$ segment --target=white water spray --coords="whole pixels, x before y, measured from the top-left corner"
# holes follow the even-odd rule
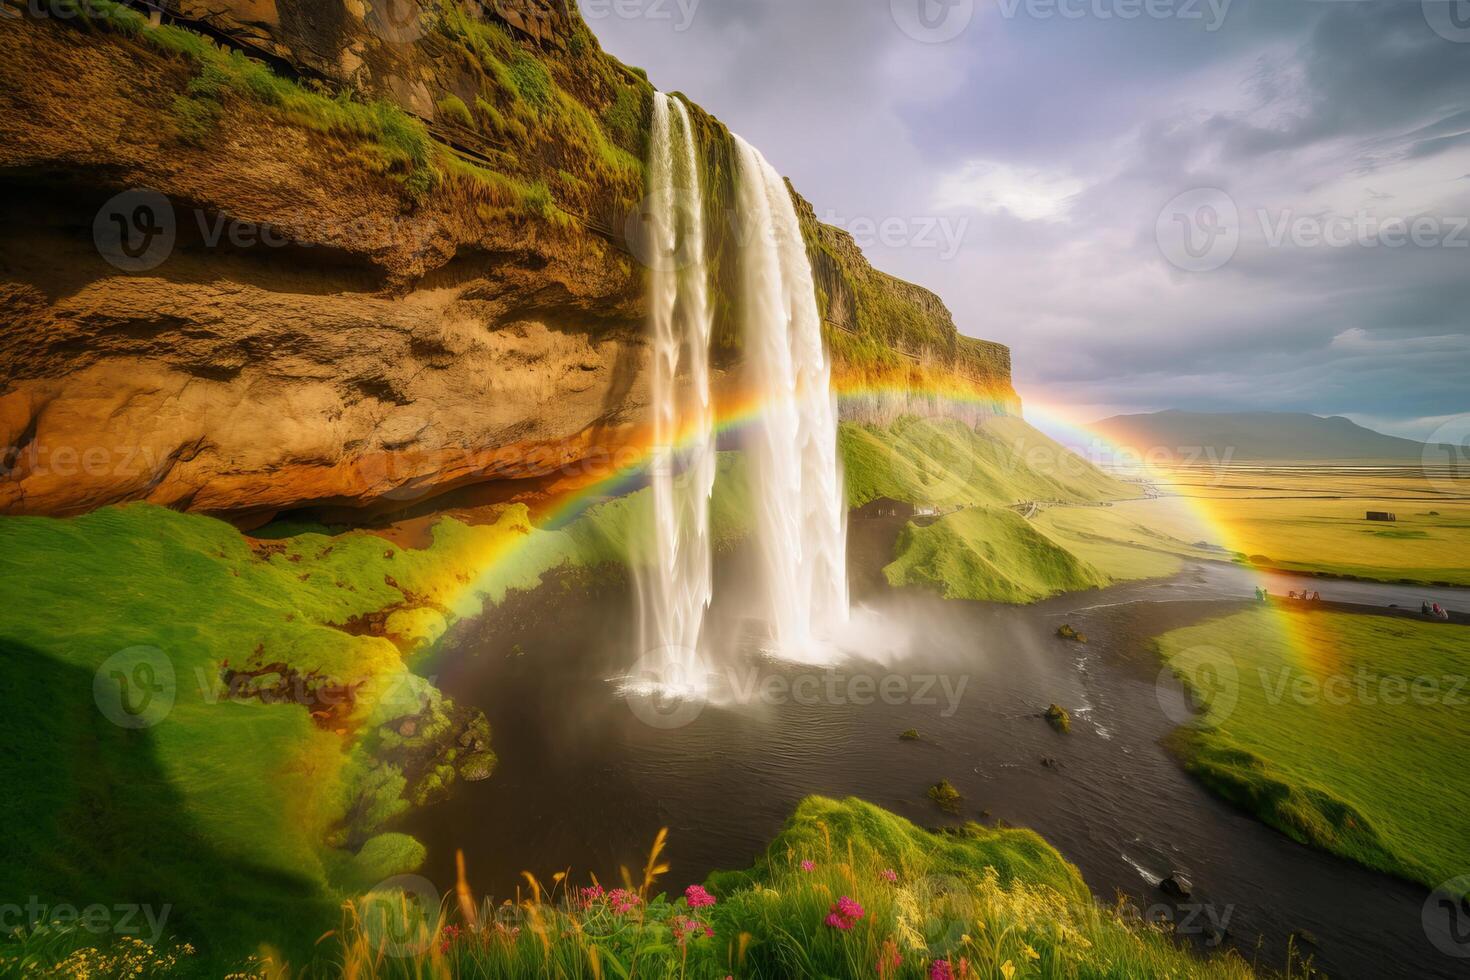
[[[709,510],[716,472],[714,414],[710,389],[709,350],[711,323],[704,249],[704,212],[692,125],[684,104],[656,92],[650,154],[650,193],[646,215],[645,258],[650,267],[650,328],[653,363],[651,393],[653,449],[649,474],[652,503],[651,553],[634,563],[639,604],[640,674],[654,679],[662,696],[702,696],[707,672],[702,655],[703,627],[712,594],[712,562]]]
[[[739,213],[743,221],[741,308],[743,312],[747,370],[763,410],[750,443],[754,503],[768,617],[775,654],[801,660],[830,659],[830,643],[850,616],[846,566],[846,513],[843,483],[837,455],[837,406],[830,385],[830,365],[823,343],[812,271],[793,201],[784,180],[756,149],[738,137]]]

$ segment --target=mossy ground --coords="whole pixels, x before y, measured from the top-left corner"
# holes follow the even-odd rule
[[[1470,856],[1470,786],[1463,778],[1465,745],[1470,744],[1470,646],[1464,626],[1326,612],[1262,608],[1168,634],[1159,641],[1163,658],[1187,684],[1199,688],[1206,711],[1200,726],[1183,728],[1174,741],[1189,770],[1212,790],[1295,839],[1381,870],[1434,887],[1462,873]]]

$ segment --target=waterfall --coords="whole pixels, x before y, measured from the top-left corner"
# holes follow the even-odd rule
[[[847,622],[849,607],[846,568],[846,513],[844,489],[837,454],[837,406],[830,385],[830,366],[823,342],[812,271],[792,197],[783,179],[757,150],[737,136],[742,276],[740,307],[743,313],[747,372],[763,411],[749,443],[756,525],[767,617],[776,654],[797,659],[825,659],[829,640]]]
[[[709,512],[716,471],[714,415],[710,389],[709,348],[712,324],[704,252],[704,213],[693,128],[683,103],[656,92],[649,164],[650,192],[645,213],[644,258],[650,269],[650,303],[652,450],[649,474],[653,524],[643,544],[650,551],[635,562],[641,674],[654,678],[662,695],[700,695],[704,692],[703,625],[712,594],[712,563]]]

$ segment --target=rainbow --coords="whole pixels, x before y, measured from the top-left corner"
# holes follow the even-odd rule
[[[566,528],[600,503],[640,490],[655,450],[641,431],[601,466],[589,467],[586,473],[548,488],[525,500],[531,515],[529,530],[554,531]],[[859,378],[835,380],[832,391],[844,407],[865,405],[881,399],[917,399],[953,408],[956,415],[1005,414],[1017,404],[1008,392],[996,393],[962,381],[932,383],[917,387],[910,383]],[[500,597],[519,573],[514,569],[536,566],[534,551],[541,536],[529,533],[496,536],[493,543],[474,556],[471,564],[478,570],[449,602],[450,607],[466,615],[477,612],[484,596]],[[1095,461],[1137,458],[1135,454],[1091,429],[1072,412],[1047,401],[1027,396],[1025,417],[1035,426],[1070,448],[1086,447],[1082,454]],[[1268,607],[1281,633],[1287,637],[1301,667],[1322,678],[1336,669],[1338,659],[1330,643],[1305,628],[1306,618],[1276,604]],[[1250,553],[1230,522],[1212,509],[1210,499],[1179,493],[1170,497],[1187,513],[1193,533],[1234,553]],[[759,397],[738,393],[720,398],[716,406],[716,437],[736,434],[760,420],[764,406]],[[1147,467],[1146,480],[1155,485],[1168,487],[1176,482],[1178,475],[1157,467]],[[676,444],[687,445],[697,436],[694,431],[683,432]],[[1269,583],[1266,573],[1255,573],[1262,588]]]

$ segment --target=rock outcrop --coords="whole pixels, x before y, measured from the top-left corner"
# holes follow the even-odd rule
[[[648,82],[603,53],[574,10],[561,0],[345,0],[177,0],[166,5],[182,24],[224,42],[234,55],[102,0],[90,0],[88,17],[16,17],[0,35],[0,298],[5,318],[0,343],[0,513],[66,515],[139,498],[254,523],[286,510],[319,506],[396,509],[470,483],[502,484],[504,498],[589,479],[635,450],[644,413],[643,275],[630,245],[641,187]],[[843,233],[819,227],[813,249],[840,372],[947,372],[994,391],[1000,410],[1013,403],[1006,349],[960,337],[937,297],[874,271]],[[847,351],[839,335],[868,341]]]

